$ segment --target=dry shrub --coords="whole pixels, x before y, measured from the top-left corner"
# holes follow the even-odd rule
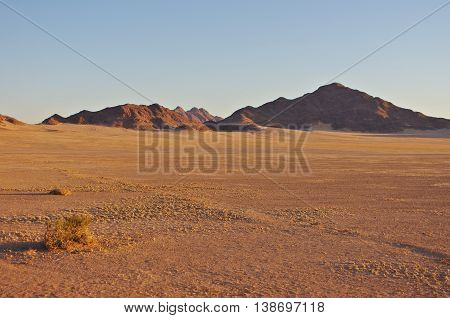
[[[70,216],[62,217],[54,221],[50,221],[47,225],[47,229],[44,240],[44,243],[48,250],[52,250],[61,249],[71,251],[77,251],[89,249],[96,245],[96,240],[89,230],[89,226],[91,222],[91,218],[86,215],[72,215]]]
[[[63,188],[56,188],[52,190],[49,193],[49,194],[54,195],[58,195],[67,196],[71,194],[71,191],[69,189]]]
[[[28,249],[28,250],[24,252],[24,254],[32,258],[36,256],[37,255],[37,251],[34,249]]]

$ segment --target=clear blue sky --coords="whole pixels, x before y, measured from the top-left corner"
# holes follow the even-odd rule
[[[314,90],[353,63],[411,25],[447,0],[402,1],[327,1],[244,1],[151,1],[63,1],[1,0],[8,3],[154,101],[171,108],[180,105],[186,108],[194,106],[205,107],[213,113],[225,116],[246,105],[256,106],[281,96],[293,98]],[[84,109],[95,110],[128,102],[150,104],[146,100],[115,81],[4,7],[0,4],[0,112],[31,123],[37,123],[55,112],[65,116]],[[346,85],[388,100],[399,106],[413,109],[429,115],[450,118],[450,5],[337,80]]]

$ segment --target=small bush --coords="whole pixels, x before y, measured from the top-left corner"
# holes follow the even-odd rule
[[[91,222],[91,218],[86,215],[74,215],[70,216],[62,217],[54,221],[50,221],[47,225],[47,229],[44,240],[44,243],[48,250],[52,250],[61,249],[71,251],[78,251],[88,249],[94,247],[96,244],[96,240],[89,230],[89,226]]]
[[[36,256],[37,255],[37,251],[34,249],[29,249],[25,251],[24,254],[32,258]]]
[[[54,195],[59,195],[66,196],[71,194],[71,191],[69,189],[63,188],[56,188],[52,190],[49,193],[49,194]]]

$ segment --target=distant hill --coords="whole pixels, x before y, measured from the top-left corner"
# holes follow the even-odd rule
[[[44,120],[43,124],[55,125],[61,123],[101,125],[105,126],[152,130],[166,129],[225,130],[257,130],[267,127],[296,128],[300,129],[302,125],[309,124],[339,130],[386,133],[402,132],[406,129],[425,130],[450,129],[450,119],[430,117],[418,112],[399,107],[380,98],[371,96],[363,92],[349,88],[337,83],[333,83],[319,88],[313,92],[294,99],[287,99],[282,97],[257,107],[248,106],[237,111],[225,119],[213,115],[203,108],[193,108],[187,111],[180,107],[172,110],[158,104],[148,105],[142,105],[128,104],[110,107],[94,112],[84,110],[66,118],[56,114]],[[12,122],[18,124],[22,123],[10,117],[2,116],[0,122]]]
[[[367,132],[379,132],[383,133],[400,132],[406,129],[430,130],[450,128],[450,119],[430,117],[418,112],[396,106],[389,102],[377,97],[373,97],[363,92],[349,88],[337,83],[319,87],[315,92],[291,100],[281,97],[256,108],[249,106],[241,109],[216,124],[209,122],[205,124],[212,128],[223,127],[227,130],[232,130],[242,126],[252,129],[263,126],[270,127],[282,127],[287,128],[293,125],[299,128],[305,124],[327,124],[336,130],[345,130]]]
[[[174,109],[175,112],[187,116],[190,120],[195,121],[201,122],[202,123],[210,121],[215,122],[222,120],[224,119],[220,117],[210,114],[206,109],[202,108],[198,108],[194,107],[187,111],[186,111],[181,107],[179,106]]]
[[[25,125],[24,123],[14,118],[5,115],[1,115],[0,113],[0,125],[4,126],[5,125],[9,124],[16,125]]]
[[[155,130],[164,129],[190,129],[203,130],[208,129],[199,118],[195,118],[180,107],[174,110],[172,110],[158,104],[148,105],[142,105],[127,104],[111,107],[109,107],[99,111],[93,112],[85,110],[66,118],[56,114],[46,119],[41,123],[52,125],[63,123],[100,125],[114,127],[119,127],[135,129]]]
[[[224,119],[218,116],[215,116],[209,113],[206,109],[193,107],[192,109],[191,109],[186,112],[190,117],[192,119],[196,118],[197,119],[203,123],[208,121],[217,122],[222,120]]]

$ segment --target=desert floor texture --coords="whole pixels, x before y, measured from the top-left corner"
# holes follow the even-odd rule
[[[229,173],[221,168],[215,173],[161,171],[149,174],[138,173],[137,132],[125,129],[62,124],[57,126],[9,126],[0,128],[0,297],[387,297],[449,297],[450,234],[450,138],[441,137],[382,135],[342,132],[316,131],[311,133],[303,149],[313,173],[243,173],[237,165]],[[93,219],[92,230],[101,245],[93,250],[74,253],[46,251],[42,242],[48,220],[73,213],[90,214]],[[205,132],[206,136],[216,134],[217,162],[227,155],[227,140],[240,139],[244,133],[250,140],[262,132],[243,133]],[[163,140],[184,139],[185,144],[199,142],[182,132],[153,132],[151,138]],[[69,196],[55,196],[46,194],[55,187],[68,187],[73,193]],[[231,154],[238,161],[253,154],[247,150]],[[274,154],[283,153],[288,148],[274,141]],[[171,155],[181,157],[189,155],[180,151]],[[163,159],[160,166],[170,164]]]

